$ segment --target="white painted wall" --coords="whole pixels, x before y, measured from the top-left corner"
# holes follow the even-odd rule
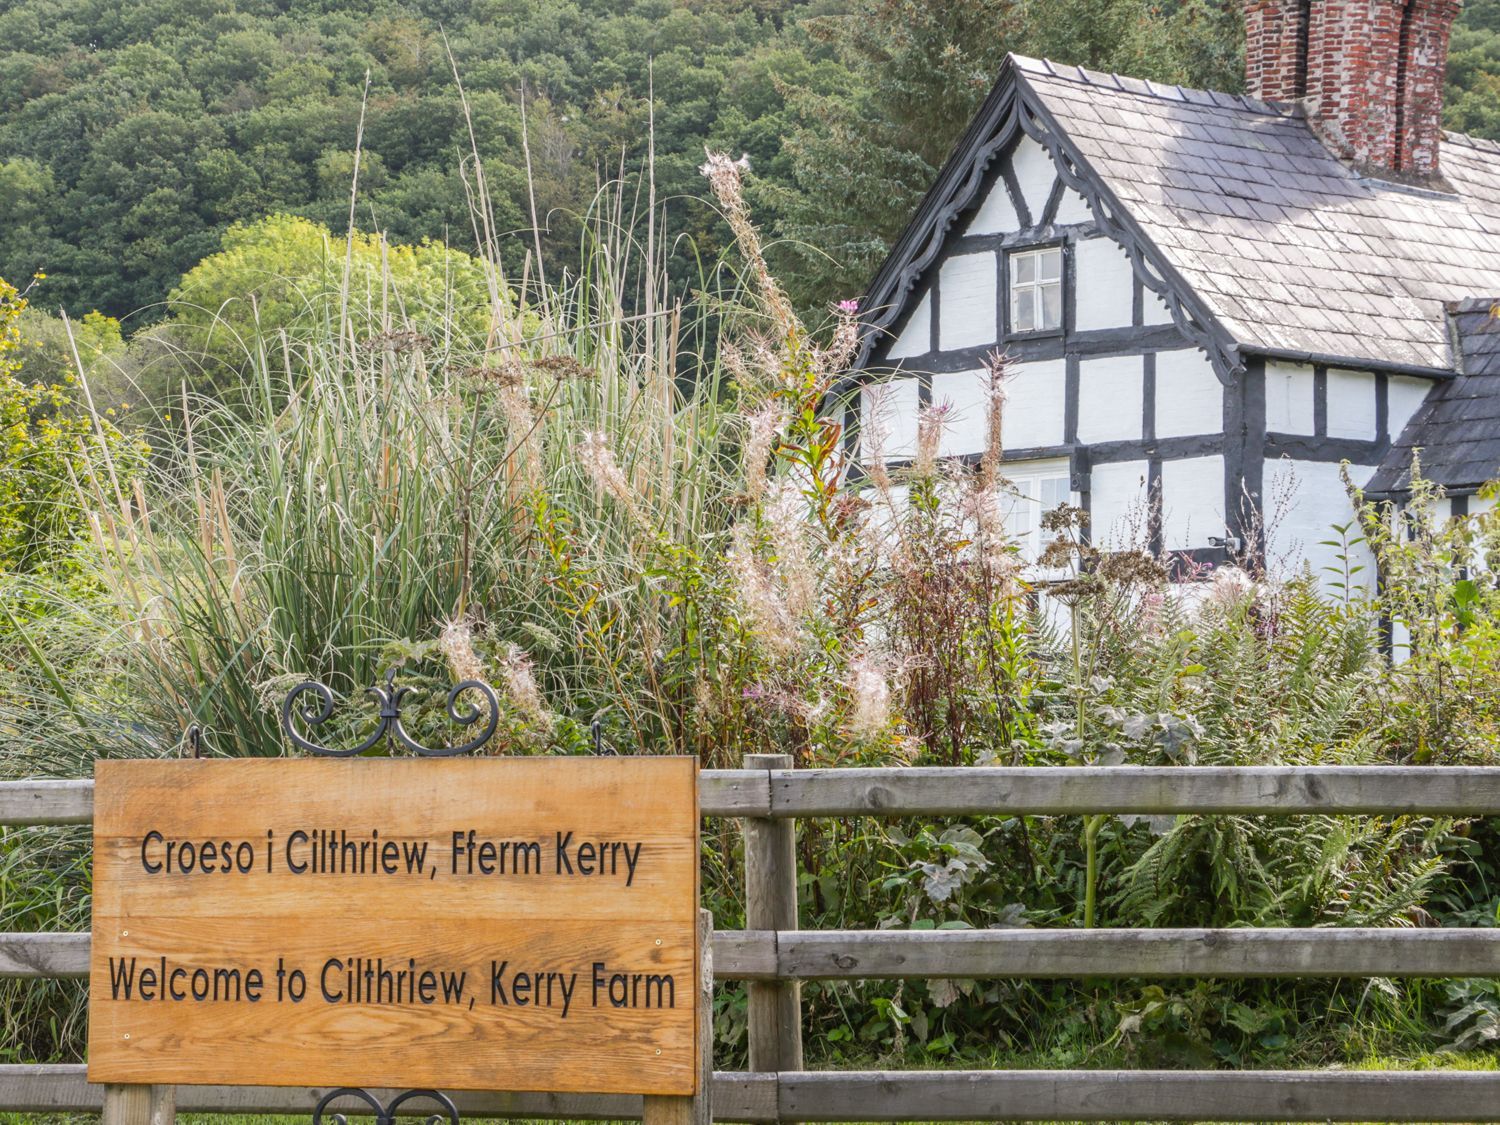
[[[1003,175],[998,176],[972,220],[963,233],[967,235],[984,235],[1009,233],[1020,229],[1020,222]]]
[[[1143,359],[1139,354],[1079,360],[1079,404],[1078,437],[1081,443],[1090,443],[1117,440],[1138,440],[1142,437],[1143,419]]]
[[[1332,437],[1373,440],[1378,436],[1376,430],[1376,381],[1373,373],[1330,368],[1328,374],[1327,434]]]
[[[1056,224],[1074,224],[1093,221],[1093,214],[1085,198],[1071,188],[1064,186],[1055,220]]]
[[[1209,547],[1208,537],[1225,535],[1224,501],[1225,481],[1222,455],[1163,461],[1161,477],[1162,532],[1163,545],[1168,551]]]
[[[1145,460],[1116,463],[1094,464],[1090,476],[1090,542],[1098,547],[1106,550],[1147,546],[1147,488],[1148,466]]]
[[[1267,568],[1277,577],[1288,577],[1301,571],[1305,562],[1325,588],[1343,580],[1340,547],[1326,544],[1340,536],[1333,528],[1354,520],[1354,513],[1342,483],[1337,463],[1298,461],[1284,458],[1265,462],[1262,497],[1267,519]],[[1353,586],[1373,590],[1375,580],[1373,554],[1360,542],[1349,549],[1349,565],[1363,568],[1353,576]],[[1351,475],[1357,482],[1368,478],[1374,466],[1351,467]],[[1358,528],[1350,528],[1351,537],[1359,537]],[[1329,567],[1340,568],[1336,574]]]
[[[1163,299],[1148,288],[1143,289],[1143,324],[1148,325],[1171,324],[1173,321],[1169,308]]]
[[[1128,327],[1132,324],[1134,274],[1128,255],[1118,243],[1108,237],[1097,237],[1076,242],[1074,256],[1076,283],[1075,330],[1082,331]]]
[[[992,344],[998,340],[996,302],[998,275],[998,262],[995,253],[986,253],[953,256],[942,262],[939,275],[939,348],[948,350]]]
[[[1428,393],[1436,384],[1435,380],[1404,376],[1390,376],[1387,381],[1388,391],[1388,411],[1389,437],[1396,439],[1426,398]]]
[[[1020,190],[1034,223],[1039,222],[1056,178],[1055,170],[1049,156],[1038,142],[1023,134],[1011,155],[1012,167]]]
[[[936,374],[932,378],[932,400],[935,405],[948,403],[949,413],[939,447],[940,456],[960,456],[983,451],[986,440],[988,373],[981,369],[961,372]]]
[[[1221,433],[1223,428],[1223,386],[1214,373],[1207,357],[1197,349],[1157,353],[1156,359],[1155,435],[1159,438]]]
[[[861,437],[860,460],[866,464],[874,463],[871,447],[872,426],[881,426],[885,432],[883,447],[886,461],[906,461],[915,455],[919,410],[919,387],[916,378],[906,377],[867,386],[861,390]]]
[[[904,358],[926,354],[931,348],[931,294],[923,295],[917,306],[912,312],[897,338],[892,344],[887,354],[890,359]]]
[[[1006,383],[1006,397],[1002,420],[1002,436],[1004,447],[1009,450],[1057,445],[1063,442],[1065,401],[1065,365],[1062,359],[1014,365]]]
[[[1268,432],[1311,436],[1315,433],[1314,401],[1314,371],[1310,365],[1296,364],[1275,360],[1268,360],[1265,366],[1266,426]]]

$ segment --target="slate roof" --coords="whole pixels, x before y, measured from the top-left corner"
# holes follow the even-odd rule
[[[1455,494],[1466,494],[1500,474],[1500,297],[1465,300],[1450,307],[1453,333],[1459,345],[1461,375],[1438,386],[1409,421],[1367,486],[1368,494],[1387,496],[1409,490],[1413,450],[1421,450],[1421,474]]]
[[[1357,175],[1327,151],[1298,108],[1240,97],[1160,85],[1012,55],[1008,68],[1097,180],[1103,184],[1204,304],[1223,330],[1247,352],[1441,373],[1455,368],[1444,305],[1476,294],[1500,293],[1500,145],[1446,133],[1439,160],[1453,194],[1419,190]]]

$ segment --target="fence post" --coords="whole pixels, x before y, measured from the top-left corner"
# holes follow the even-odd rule
[[[713,979],[712,956],[713,924],[712,915],[708,910],[700,909],[698,915],[699,974],[696,1043],[698,1065],[698,1094],[693,1097],[644,1095],[642,1125],[712,1125],[713,1058]]]
[[[746,876],[746,929],[777,931],[798,929],[795,825],[791,819],[745,818],[743,823]],[[748,986],[749,1069],[756,1072],[801,1071],[803,1064],[800,981],[751,981]],[[793,768],[792,757],[781,754],[745,755],[744,768],[773,770]]]
[[[102,1119],[102,1125],[175,1125],[175,1086],[123,1085],[109,1084],[105,1088]]]

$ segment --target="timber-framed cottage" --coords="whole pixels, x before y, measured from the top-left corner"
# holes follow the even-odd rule
[[[1442,82],[1457,0],[1252,0],[1247,5],[1247,95],[1186,90],[1013,55],[863,300],[865,338],[854,372],[864,426],[879,403],[890,463],[912,456],[921,405],[951,403],[941,453],[975,459],[985,443],[986,357],[998,348],[1012,357],[1004,414],[1005,473],[1017,490],[1010,525],[1024,548],[1037,548],[1037,512],[1067,499],[1087,510],[1093,541],[1108,547],[1145,516],[1152,546],[1202,563],[1295,557],[1319,569],[1334,562],[1329,528],[1352,517],[1340,465],[1371,495],[1401,501],[1419,448],[1423,475],[1444,487],[1452,514],[1469,511],[1500,467],[1500,237],[1500,146],[1440,130]]]

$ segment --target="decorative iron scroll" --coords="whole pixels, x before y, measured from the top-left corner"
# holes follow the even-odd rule
[[[441,1125],[445,1121],[452,1125],[460,1125],[460,1115],[453,1102],[446,1095],[431,1089],[409,1090],[395,1098],[388,1107],[384,1106],[369,1091],[353,1088],[339,1088],[331,1091],[320,1100],[314,1111],[313,1125],[343,1125],[349,1125],[346,1113],[332,1112],[325,1120],[325,1111],[332,1102],[342,1097],[356,1098],[366,1103],[374,1112],[376,1125],[395,1125],[400,1107],[413,1099],[426,1099],[438,1104],[440,1112],[429,1114],[425,1125]]]
[[[385,684],[368,687],[365,692],[379,703],[379,724],[359,745],[344,749],[337,749],[314,742],[297,729],[297,719],[311,732],[331,718],[336,700],[333,691],[321,682],[306,681],[290,689],[283,703],[281,717],[283,730],[295,745],[316,755],[331,757],[354,757],[365,753],[387,738],[422,757],[448,757],[470,753],[485,745],[493,736],[498,726],[499,704],[494,689],[480,680],[466,680],[454,685],[447,694],[445,710],[449,720],[461,727],[470,727],[484,719],[484,725],[476,736],[461,744],[452,746],[428,747],[412,739],[402,725],[401,707],[413,688],[395,685],[395,668],[387,673]],[[459,702],[464,692],[476,692],[484,698],[486,708]]]

